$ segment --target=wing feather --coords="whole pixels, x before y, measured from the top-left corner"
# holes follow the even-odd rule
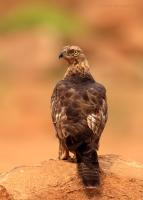
[[[58,83],[53,92],[53,94],[51,98],[51,112],[54,125],[59,138],[64,139],[65,139],[69,136],[70,137],[74,136],[75,140],[75,141],[79,142],[79,138],[83,141],[90,141],[92,137],[93,139],[93,134],[96,135],[96,138],[100,138],[102,132],[104,128],[105,124],[107,120],[107,112],[106,93],[105,88],[100,86],[96,83],[91,86],[86,86],[86,89],[77,89],[72,85],[67,84],[63,81],[59,82],[61,83]]]

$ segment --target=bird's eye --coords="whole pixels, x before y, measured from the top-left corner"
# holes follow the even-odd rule
[[[79,52],[76,50],[74,50],[74,55],[78,55]]]

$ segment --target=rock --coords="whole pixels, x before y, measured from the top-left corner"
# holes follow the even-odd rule
[[[101,185],[96,188],[92,189],[85,188],[82,183],[80,178],[78,177],[76,163],[72,163],[65,161],[54,160],[44,161],[41,165],[37,166],[30,166],[17,167],[13,169],[5,175],[0,176],[0,200],[61,200],[65,199],[72,200],[72,199],[77,200],[81,199],[84,200],[92,199],[103,200],[113,199],[117,200],[119,199],[123,200],[134,199],[139,200],[143,199],[143,165],[133,161],[127,160],[119,156],[113,155],[107,155],[103,156],[99,156],[99,160],[100,166],[102,170],[100,177],[101,177]]]
[[[9,195],[6,189],[6,188],[1,185],[0,186],[0,200],[14,200],[12,197],[12,195]]]

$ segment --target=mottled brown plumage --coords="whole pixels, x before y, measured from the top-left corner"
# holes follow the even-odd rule
[[[106,91],[104,86],[96,82],[93,78],[90,72],[88,63],[84,54],[80,48],[76,46],[66,46],[58,58],[62,57],[68,61],[68,68],[63,80],[59,81],[56,86],[53,92],[51,99],[51,113],[53,122],[59,142],[59,159],[69,159],[69,151],[75,154],[76,159],[78,166],[78,171],[82,179],[85,186],[89,187],[93,187],[100,184],[99,175],[99,167],[97,153],[100,137],[106,123],[107,119],[107,112]]]

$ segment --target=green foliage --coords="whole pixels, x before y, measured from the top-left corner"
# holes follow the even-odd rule
[[[27,6],[22,6],[16,9],[12,12],[0,19],[0,33],[4,33],[6,32],[13,31],[25,28],[30,28],[39,26],[43,25],[46,28],[52,28],[58,32],[59,32],[65,35],[70,35],[74,33],[81,33],[85,28],[82,22],[81,22],[72,14],[63,10],[60,8],[53,6],[54,7],[49,6],[39,5],[25,5]]]

